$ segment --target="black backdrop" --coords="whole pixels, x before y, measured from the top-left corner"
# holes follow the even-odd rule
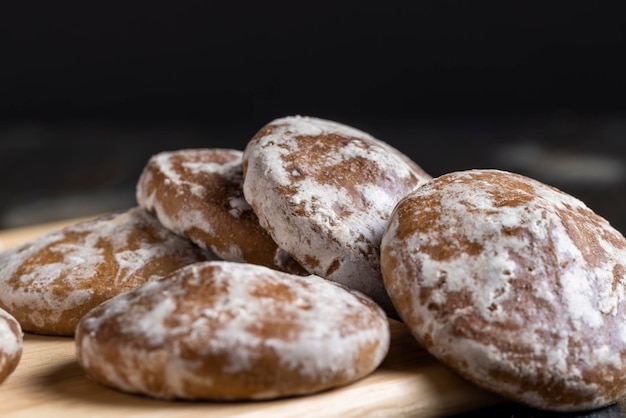
[[[0,116],[4,121],[25,118],[52,119],[101,118],[133,120],[189,120],[205,123],[260,122],[282,114],[303,113],[354,120],[370,118],[382,120],[426,118],[472,113],[544,112],[562,108],[585,112],[600,112],[624,108],[626,89],[625,39],[626,5],[623,1],[522,1],[518,2],[424,1],[349,1],[305,2],[227,1],[127,2],[4,2],[1,7],[2,55],[0,87]]]
[[[133,186],[148,157],[164,149],[219,146],[241,148],[262,125],[277,117],[294,114],[314,115],[354,125],[401,149],[433,175],[459,169],[486,167],[509,169],[549,182],[590,201],[592,207],[626,229],[626,219],[620,218],[626,210],[626,117],[626,1],[353,1],[279,2],[275,1],[57,2],[38,0],[0,3],[0,227],[46,220],[38,215],[65,217],[133,204]],[[616,158],[618,184],[579,186],[536,169],[534,154],[519,164],[515,153],[539,147]],[[67,198],[105,196],[83,210],[84,201]],[[514,146],[498,154],[506,143]]]

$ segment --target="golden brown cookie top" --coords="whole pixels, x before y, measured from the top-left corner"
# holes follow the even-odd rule
[[[464,375],[486,387],[522,402],[543,408],[570,410],[591,408],[612,402],[626,392],[626,383],[620,377],[626,370],[626,257],[626,239],[607,222],[575,198],[547,185],[520,175],[494,170],[471,170],[447,174],[420,187],[399,203],[383,236],[381,260],[386,287],[400,315],[424,345],[446,363]]]
[[[230,261],[247,262],[297,274],[306,274],[305,270],[284,251],[280,249],[268,234],[260,225],[257,217],[243,195],[243,176],[241,163],[242,151],[226,149],[187,149],[160,153],[151,157],[137,184],[137,200],[140,206],[154,213],[167,228],[190,239],[201,247],[209,249],[221,258]]]
[[[43,235],[23,244],[0,253],[0,307],[12,311],[26,331],[57,334],[72,334],[79,319],[90,308],[119,293],[169,273],[175,269],[194,262],[216,258],[209,253],[163,227],[156,218],[140,208],[134,208],[128,211],[104,216]]]
[[[79,324],[76,338],[80,365],[96,380],[123,390],[167,398],[211,398],[222,399],[267,398],[312,392],[350,382],[371,372],[383,359],[388,349],[389,335],[387,319],[377,305],[362,295],[315,276],[297,276],[250,264],[215,261],[188,266],[161,280],[152,282],[112,299],[89,313]]]
[[[379,243],[388,218],[396,203],[409,192],[430,178],[422,169],[396,149],[364,132],[336,122],[310,117],[287,117],[273,121],[260,130],[248,144],[244,152],[244,195],[276,242],[286,250],[310,272],[360,290],[390,310],[380,278],[379,257]]]

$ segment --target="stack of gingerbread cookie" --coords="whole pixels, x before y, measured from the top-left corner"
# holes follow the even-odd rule
[[[322,119],[295,116],[275,120],[260,129],[244,150],[194,149],[163,152],[150,158],[137,184],[138,207],[58,231],[0,253],[0,307],[12,313],[25,331],[75,336],[78,361],[90,378],[120,390],[169,399],[262,399],[307,394],[353,382],[376,370],[389,348],[388,317],[404,321],[418,341],[439,360],[475,384],[509,398],[540,408],[566,411],[590,409],[609,404],[626,394],[626,238],[574,197],[529,178],[499,170],[472,170],[447,174],[433,179],[399,150],[355,128]]]

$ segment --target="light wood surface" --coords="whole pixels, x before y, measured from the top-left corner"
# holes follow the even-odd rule
[[[364,379],[349,386],[309,396],[271,401],[237,403],[161,401],[123,393],[104,387],[87,379],[75,359],[73,339],[26,334],[22,358],[16,370],[0,387],[0,417],[87,417],[91,418],[120,416],[129,417],[212,417],[270,417],[274,418],[363,417],[429,417],[450,415],[501,402],[500,398],[473,387],[449,371],[422,349],[402,324],[391,321],[392,336],[390,352],[380,368]],[[12,230],[0,231],[0,240],[7,249],[43,233],[77,222],[69,221]]]
[[[84,220],[92,219],[94,217],[87,217],[83,218],[80,218],[54,222],[40,225],[34,225],[26,227],[12,229],[0,230],[0,250],[9,248],[34,238],[45,233],[71,225]]]

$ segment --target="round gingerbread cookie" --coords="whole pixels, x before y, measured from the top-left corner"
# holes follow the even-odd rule
[[[154,213],[164,226],[175,232],[188,238],[200,246],[211,250],[222,260],[253,263],[296,274],[306,274],[305,270],[287,253],[279,248],[269,235],[260,225],[257,217],[243,197],[242,151],[227,149],[187,149],[156,154],[149,160],[137,184],[137,200],[140,206]]]
[[[134,208],[125,212],[103,216],[43,235],[23,244],[0,253],[0,307],[12,312],[25,331],[53,335],[73,335],[76,325],[81,317],[92,308],[115,295],[143,284],[147,281],[167,274],[180,267],[194,262],[215,259],[213,255],[163,227],[155,217],[140,208]]]
[[[0,309],[0,382],[2,382],[14,371],[18,364],[22,355],[23,343],[22,331],[20,325],[14,317],[2,309]]]
[[[261,224],[279,245],[287,251],[309,272],[340,283],[364,293],[380,304],[390,316],[396,316],[382,283],[379,261],[379,244],[390,213],[397,202],[409,192],[430,178],[424,171],[397,150],[361,131],[335,122],[309,117],[287,117],[273,121],[260,130],[249,143],[244,152],[244,195],[258,216]]]
[[[161,280],[154,281],[109,300],[86,315],[76,328],[77,361],[91,379],[122,391],[167,399],[215,399],[219,400],[264,399],[311,393],[349,383],[368,375],[382,362],[389,348],[389,324],[382,310],[372,301],[359,293],[315,276],[300,276],[281,272],[257,265],[222,261],[213,261],[187,266]]]
[[[574,197],[530,178],[497,170],[471,170],[443,175],[423,185],[400,202],[391,217],[381,245],[381,264],[386,287],[400,315],[416,337],[433,355],[474,383],[511,399],[539,408],[562,411],[593,409],[615,402],[626,393],[626,239],[607,222]]]

